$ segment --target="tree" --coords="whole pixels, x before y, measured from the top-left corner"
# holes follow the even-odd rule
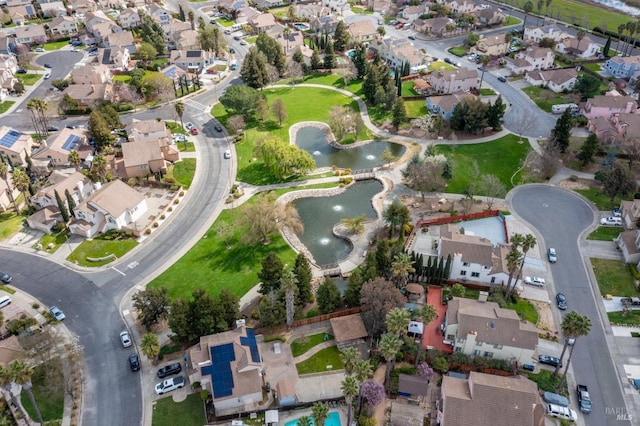
[[[344,366],[345,372],[347,376],[351,376],[353,374],[356,363],[360,357],[360,353],[357,348],[353,347],[346,347],[340,351],[339,355],[342,362]]]
[[[258,51],[262,53],[267,63],[274,66],[277,70],[280,76],[284,75],[286,67],[286,59],[283,52],[282,47],[278,41],[271,37],[265,32],[261,32],[256,40],[256,47]]]
[[[500,94],[494,103],[488,107],[487,116],[487,125],[491,127],[494,131],[498,131],[502,129],[502,124],[504,115],[506,110],[506,106],[502,100],[501,96]]]
[[[550,143],[557,146],[561,153],[565,153],[569,145],[573,119],[572,121],[571,112],[567,108],[562,115],[557,119],[554,129],[552,129],[550,137]]]
[[[387,313],[385,322],[388,332],[393,333],[401,338],[407,332],[409,324],[411,320],[409,311],[403,308],[393,308]]]
[[[346,288],[344,294],[343,298],[346,305],[350,307],[358,306],[360,302],[360,292],[363,283],[362,274],[359,269],[354,269],[348,279]]]
[[[360,303],[363,309],[362,316],[365,324],[370,335],[374,337],[378,336],[385,330],[386,324],[386,315],[392,309],[398,307],[403,307],[406,302],[406,298],[393,283],[382,278],[378,277],[363,284],[360,294],[361,294]]]
[[[636,190],[636,182],[632,174],[629,169],[619,164],[615,163],[611,169],[602,171],[600,174],[604,193],[609,195],[611,201],[613,202],[616,196],[620,195],[622,196],[626,196]]]
[[[289,144],[276,137],[272,137],[259,141],[255,150],[266,166],[277,179],[285,179],[297,175],[303,175],[316,168],[316,163],[312,156],[308,152],[301,149],[298,146]]]
[[[188,15],[188,19],[191,25],[191,29],[194,30],[195,30],[195,15],[193,11],[194,10],[189,10]]]
[[[354,128],[354,115],[356,115],[352,109],[345,106],[336,105],[331,108],[329,115],[329,121],[330,127],[337,141],[342,141],[347,134]]]
[[[234,134],[238,135],[242,134],[246,126],[244,118],[240,115],[233,115],[227,119],[226,127],[232,130]]]
[[[484,131],[485,127],[487,127],[487,115],[488,105],[482,102],[482,100],[478,98],[469,96],[465,96],[460,103],[455,106],[452,116],[450,120],[451,129],[463,131],[465,133],[476,133],[480,130]]]
[[[553,38],[547,37],[545,37],[541,39],[539,43],[538,42],[539,47],[543,47],[553,49],[555,48],[556,42]]]
[[[385,391],[383,386],[379,383],[372,380],[366,380],[360,387],[361,391],[360,392],[362,398],[369,408],[373,408],[378,405],[382,403],[385,399]]]
[[[64,223],[68,223],[69,219],[69,212],[67,208],[57,190],[54,190],[54,192],[57,204],[58,207]]]
[[[156,288],[147,287],[146,289],[136,292],[132,298],[134,307],[138,312],[138,317],[144,327],[148,332],[156,324],[160,321],[168,318],[169,310],[171,303],[166,287]]]
[[[150,43],[142,42],[139,47],[137,51],[138,57],[146,63],[155,58],[158,54],[158,53],[154,46]]]
[[[227,288],[223,288],[218,297],[218,305],[220,309],[220,317],[226,324],[226,329],[231,329],[235,327],[235,321],[240,318],[239,299],[236,295],[230,292]],[[218,328],[222,328],[221,324],[218,324]]]
[[[262,95],[254,88],[244,85],[233,85],[227,89],[224,95],[219,98],[220,103],[225,107],[225,110],[231,114],[239,114],[247,119],[251,119],[257,108]]]
[[[320,69],[322,66],[322,64],[319,53],[317,48],[313,50],[313,53],[310,62],[311,69],[314,70]]]
[[[242,79],[248,86],[256,89],[260,89],[266,86],[269,82],[267,67],[268,63],[263,53],[258,51],[256,47],[254,46],[249,49],[249,53],[245,56],[240,73]]]
[[[341,19],[336,26],[333,38],[334,41],[333,46],[334,50],[340,52],[345,52],[346,47],[349,43],[350,35],[344,23]]]
[[[319,309],[321,313],[329,313],[335,311],[341,304],[341,297],[339,289],[333,279],[329,277],[325,277],[325,278],[318,288],[317,293],[317,301]]]
[[[154,46],[158,54],[162,55],[166,53],[166,47],[164,37],[164,32],[161,26],[149,15],[144,14],[142,17],[139,33],[142,41],[149,43]]]
[[[282,127],[282,122],[288,118],[287,110],[282,99],[278,98],[273,101],[271,109],[273,114],[277,119],[280,127]]]
[[[286,316],[286,309],[279,296],[274,291],[268,295],[264,296],[260,301],[258,307],[260,314],[260,320],[264,328],[281,326],[283,324]]]
[[[438,314],[434,306],[429,304],[425,304],[415,309],[412,313],[412,318],[422,322],[425,329],[432,321],[438,317]],[[418,363],[421,357],[422,349],[422,344],[418,343],[418,353],[415,362],[415,366],[418,366]]]
[[[358,381],[354,377],[348,376],[343,379],[341,383],[341,387],[345,400],[348,409],[347,418],[347,424],[351,425],[352,412],[353,406],[353,401],[359,394],[360,389]]]
[[[261,271],[257,274],[259,279],[261,280],[261,285],[259,291],[262,294],[268,294],[279,289],[284,270],[284,265],[282,261],[275,252],[271,251],[261,262]]]
[[[243,240],[247,243],[253,244],[258,243],[266,244],[270,243],[270,235],[277,231],[278,227],[277,220],[284,218],[285,222],[289,219],[284,216],[279,206],[275,204],[275,193],[262,192],[256,197],[254,203],[241,205],[241,213],[237,220],[239,226],[248,228],[248,232],[243,235]]]
[[[444,190],[445,186],[445,181],[443,177],[443,163],[431,159],[428,161],[420,159],[418,156],[414,156],[409,162],[403,173],[404,181],[410,188],[420,192],[423,201],[427,192],[439,192]]]
[[[565,377],[568,369],[572,354],[572,350],[576,343],[578,337],[587,335],[591,330],[592,324],[590,318],[580,314],[575,311],[572,311],[565,315],[561,324],[561,329],[565,338],[562,352],[560,356],[560,362],[556,367],[552,376],[555,378],[558,374],[561,367],[565,352],[569,345],[570,339],[573,339],[573,345],[571,349],[569,358],[566,364],[565,371]]]
[[[82,162],[82,161],[79,154],[76,150],[73,150],[69,152],[68,159],[68,163],[75,168],[76,171],[79,171],[80,166]]]
[[[96,155],[93,159],[89,171],[89,178],[94,182],[105,182],[107,179],[107,166],[106,159],[101,155]]]
[[[491,210],[496,199],[504,198],[507,192],[505,185],[503,184],[497,176],[490,174],[486,174],[481,176],[479,184],[479,191],[485,196],[488,205],[488,209]]]
[[[482,65],[482,72],[480,82],[478,88],[480,90],[481,90],[485,72],[489,63],[490,63],[491,59],[492,58],[488,55],[482,55],[480,59],[480,61]]]
[[[581,95],[583,99],[591,98],[600,93],[600,80],[592,75],[585,73],[583,73],[578,76],[575,86],[575,90]]]
[[[183,117],[186,107],[184,103],[180,101],[179,101],[174,104],[175,111],[179,118],[181,126],[181,129],[184,129]],[[184,144],[185,152],[187,149],[187,141],[185,137]]]
[[[415,269],[413,266],[414,263],[409,255],[405,253],[402,253],[394,256],[394,260],[392,264],[392,273],[395,279],[397,284],[400,288],[404,288],[406,285],[410,274],[414,273]]]
[[[606,59],[607,58],[610,56],[611,40],[611,36],[610,35],[607,39],[607,40],[603,49],[603,55]]]
[[[0,177],[5,183],[7,190],[7,194],[10,200],[14,205],[15,212],[19,212],[16,199],[13,196],[13,191],[9,190],[10,187],[8,178],[9,176],[9,166],[4,162],[0,160]]]
[[[365,48],[362,44],[358,44],[355,48],[353,57],[351,59],[356,68],[357,72],[357,78],[361,79],[365,76],[367,69],[367,65]]]
[[[595,133],[590,133],[585,141],[582,146],[579,153],[577,154],[577,158],[582,161],[582,165],[584,166],[589,163],[593,160],[593,156],[598,152],[600,143],[599,139]]]
[[[226,40],[218,27],[214,25],[205,25],[204,28],[199,28],[197,38],[201,49],[207,51],[214,52],[216,56],[217,56],[226,49],[227,45]]]
[[[303,416],[299,418],[296,426],[311,426],[313,425],[312,420],[309,416]]]
[[[334,50],[333,42],[329,41],[328,42],[325,48],[324,55],[324,68],[327,69],[332,69],[336,67],[336,60]]]
[[[312,274],[310,264],[306,256],[301,251],[296,257],[293,270],[297,280],[298,294],[298,302],[301,307],[312,301],[312,290],[311,286]]]
[[[327,404],[321,402],[317,402],[312,406],[311,413],[314,420],[314,424],[317,426],[324,426],[326,420],[329,416],[329,408]]]
[[[380,160],[385,164],[389,164],[389,165],[397,159],[397,156],[392,153],[391,149],[387,147],[383,152],[380,157]]]
[[[286,324],[290,329],[292,325],[295,317],[296,306],[295,299],[295,295],[297,288],[297,279],[295,275],[292,270],[287,268],[283,270],[282,275],[280,279],[280,288],[284,291],[285,297],[286,319]]]
[[[385,381],[384,381],[387,392],[390,392],[390,380],[391,372],[393,371],[396,357],[403,345],[403,341],[395,334],[389,333],[384,333],[380,339],[379,346],[380,354],[386,359],[385,377]]]
[[[340,221],[345,228],[348,233],[356,235],[362,234],[365,228],[365,224],[364,224],[367,219],[365,214],[356,217],[350,218],[342,218]]]
[[[153,333],[147,333],[142,337],[141,347],[141,351],[147,358],[152,359],[156,358],[160,352],[160,346],[159,339],[157,335]]]
[[[534,7],[532,1],[528,0],[524,5],[523,8],[524,14],[525,12],[524,20],[522,28],[523,33],[526,27],[526,22],[529,14],[530,14]]]
[[[111,145],[115,140],[115,136],[111,134],[111,130],[109,127],[107,122],[102,114],[99,111],[95,110],[90,113],[88,124],[88,132],[89,136],[95,143],[96,148],[101,151],[106,147]]]
[[[403,99],[401,98],[397,98],[393,105],[392,116],[392,123],[397,131],[400,125],[406,120],[407,115]]]
[[[30,181],[29,177],[23,170],[19,169],[14,169],[12,176],[13,185],[23,196],[27,203],[30,203],[30,198],[27,194],[29,190]]]
[[[32,383],[31,379],[33,375],[33,368],[25,362],[21,360],[15,360],[9,364],[9,373],[13,382],[23,387],[27,393],[40,424],[43,424],[43,419],[39,407],[36,402],[32,389]]]

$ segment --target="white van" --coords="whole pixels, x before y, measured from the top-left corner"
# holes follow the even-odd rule
[[[565,112],[566,110],[570,110],[571,113],[575,113],[579,111],[579,106],[573,103],[568,103],[566,104],[561,104],[553,105],[552,108],[552,113],[557,114],[561,114]]]
[[[546,408],[547,412],[550,416],[559,418],[575,422],[577,419],[577,414],[575,411],[568,408],[557,405],[551,404],[546,404]]]
[[[12,300],[10,296],[4,296],[0,298],[0,308],[3,308],[10,304],[11,304]]]
[[[608,217],[600,219],[600,224],[602,225],[615,226],[622,226],[622,219],[619,217],[615,217],[611,216],[613,217]]]

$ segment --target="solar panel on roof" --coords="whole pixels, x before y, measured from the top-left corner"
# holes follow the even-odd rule
[[[80,140],[80,137],[72,134],[68,136],[65,142],[63,143],[62,148],[64,150],[71,151],[75,149]]]
[[[177,76],[177,71],[175,67],[173,66],[164,71],[164,75],[170,78],[175,79]]]
[[[231,362],[235,360],[235,352],[233,347],[233,343],[210,347],[212,365],[202,368],[202,375],[211,375],[214,398],[217,398],[231,395],[233,392],[234,384],[233,375],[231,369]]]
[[[260,362],[260,357],[254,331],[252,328],[246,328],[247,337],[240,337],[240,341],[241,345],[249,347],[251,355],[252,361],[258,363]]]
[[[190,57],[192,58],[194,57],[198,57],[202,54],[201,53],[200,51],[187,51],[186,53],[186,57]]]
[[[15,142],[23,135],[19,132],[12,129],[0,138],[0,146],[6,147],[8,148],[12,147]]]

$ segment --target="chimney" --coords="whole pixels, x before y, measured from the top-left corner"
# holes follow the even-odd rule
[[[478,301],[481,302],[487,302],[488,296],[489,293],[486,291],[480,291],[479,294]]]

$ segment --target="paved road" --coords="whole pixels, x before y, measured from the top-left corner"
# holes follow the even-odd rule
[[[577,383],[588,385],[594,404],[593,412],[584,418],[587,426],[615,425],[620,426],[631,422],[616,420],[616,410],[626,407],[617,373],[610,354],[611,344],[615,344],[611,332],[606,332],[597,305],[597,297],[592,288],[598,284],[590,282],[579,244],[581,234],[584,230],[595,223],[596,213],[589,204],[572,192],[545,185],[527,185],[515,189],[510,197],[510,201],[513,211],[537,230],[538,243],[542,251],[549,247],[557,248],[558,262],[550,267],[556,292],[562,292],[566,294],[568,302],[568,311],[574,310],[590,318],[593,326],[590,334],[577,340],[571,363]],[[554,315],[558,324],[565,313],[554,308]]]

